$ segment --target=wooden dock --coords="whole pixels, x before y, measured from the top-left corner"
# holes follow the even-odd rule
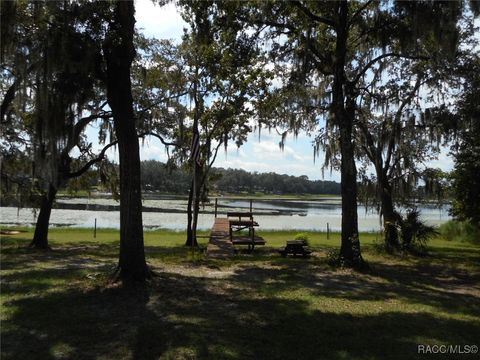
[[[215,222],[214,222],[210,237],[209,243],[207,247],[207,257],[216,258],[230,258],[234,256],[234,246],[230,240],[229,227],[229,222],[228,218],[215,218]]]

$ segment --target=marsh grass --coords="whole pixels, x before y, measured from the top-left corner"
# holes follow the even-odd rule
[[[451,220],[440,226],[439,230],[443,238],[453,241],[460,241],[469,242],[473,243],[480,244],[480,229],[468,222],[464,222]]]
[[[480,303],[480,249],[478,245],[435,239],[429,244],[429,255],[423,258],[389,256],[374,251],[375,234],[362,234],[362,250],[372,269],[366,275],[327,266],[326,253],[339,246],[339,234],[335,234],[307,233],[314,253],[309,259],[280,257],[276,249],[295,236],[296,232],[261,232],[268,245],[252,253],[239,251],[233,260],[210,260],[204,254],[207,239],[201,239],[200,249],[193,251],[183,246],[186,234],[172,231],[145,232],[146,253],[149,264],[159,274],[144,287],[126,288],[109,282],[109,276],[116,264],[118,253],[118,230],[99,230],[95,240],[90,229],[52,229],[50,239],[53,251],[42,252],[26,248],[32,236],[31,228],[25,233],[1,237],[1,321],[2,359],[416,359],[454,359],[456,355],[417,355],[417,344],[478,344]],[[476,357],[463,354],[456,358],[467,359]]]

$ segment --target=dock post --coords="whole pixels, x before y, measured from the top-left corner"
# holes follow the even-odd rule
[[[327,221],[327,241],[329,239],[329,235],[330,231],[329,227],[329,223]]]
[[[96,238],[96,234],[97,222],[97,218],[95,218],[94,225],[94,238]]]
[[[218,202],[218,198],[215,198],[215,206],[214,213],[214,217],[217,218],[217,212]]]
[[[252,208],[253,210],[252,204],[253,200],[251,198],[250,200],[250,211],[252,214]]]

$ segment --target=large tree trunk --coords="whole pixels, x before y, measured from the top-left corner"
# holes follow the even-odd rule
[[[201,170],[200,166],[194,162],[194,166],[196,167],[195,175],[196,177],[195,181],[192,180],[189,196],[188,202],[187,219],[188,222],[187,227],[187,240],[185,244],[187,246],[193,246],[197,247],[198,243],[196,234],[197,228],[199,207],[200,191],[202,185],[200,182],[202,177],[198,174]]]
[[[187,237],[186,241],[185,246],[196,246],[198,245],[196,239],[195,237],[194,239],[193,222],[193,205],[194,201],[193,197],[194,195],[194,191],[193,187],[194,185],[194,181],[192,181],[189,194],[187,208]]]
[[[49,222],[52,208],[53,204],[57,191],[57,190],[54,186],[50,185],[48,190],[46,194],[42,197],[42,201],[39,214],[37,220],[35,229],[34,236],[29,246],[39,249],[49,249],[48,238]]]
[[[135,55],[135,51],[133,43],[134,25],[134,6],[133,1],[117,1],[115,5],[115,20],[110,25],[109,33],[104,46],[107,63],[107,98],[113,113],[115,133],[118,141],[120,165],[120,240],[119,273],[120,278],[125,281],[144,281],[150,274],[145,260],[143,232],[141,193],[139,147],[134,117],[131,87],[130,68]]]
[[[384,229],[385,242],[386,250],[390,252],[400,249],[399,227],[401,220],[400,215],[396,212],[394,208],[392,194],[390,184],[386,183],[383,177],[378,177],[379,184],[378,184],[381,188],[381,212],[383,217]]]
[[[333,97],[332,105],[335,122],[339,129],[340,135],[341,161],[341,184],[342,206],[342,227],[340,257],[343,264],[357,268],[363,266],[363,260],[361,256],[358,228],[357,201],[357,175],[354,154],[354,144],[352,140],[353,122],[355,115],[355,98],[353,93],[353,89],[349,89],[345,73],[345,67],[348,32],[348,5],[347,1],[343,1],[339,4],[338,15],[338,20],[336,28],[337,33],[334,66]],[[345,91],[347,91],[347,99],[345,99]]]
[[[361,266],[362,264],[358,228],[357,201],[357,184],[356,180],[357,176],[356,167],[354,157],[354,145],[352,142],[352,125],[346,122],[340,129],[341,165],[341,184],[342,206],[342,238],[340,254],[343,260],[355,267]]]
[[[189,197],[188,210],[188,220],[187,237],[186,246],[198,246],[196,235],[196,230],[198,214],[197,199],[198,199],[200,186],[199,181],[202,177],[198,175],[202,168],[197,163],[197,159],[194,153],[196,146],[192,142],[191,157],[193,168],[193,174]],[[199,147],[199,133],[198,129],[199,119],[203,110],[203,104],[202,100],[198,98],[197,88],[198,84],[194,81],[193,88],[193,98],[195,105],[193,120],[193,137],[197,137]],[[198,69],[197,67],[196,72],[198,78]]]
[[[194,201],[193,200],[194,210],[192,222],[193,244],[190,245],[194,246],[198,246],[197,236],[198,216],[199,212],[200,196],[196,194]]]

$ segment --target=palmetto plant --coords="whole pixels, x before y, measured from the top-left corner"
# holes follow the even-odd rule
[[[425,222],[420,219],[420,211],[415,208],[408,210],[400,225],[402,248],[405,250],[410,251],[418,249],[424,250],[429,239],[439,234],[435,227],[425,224]]]

